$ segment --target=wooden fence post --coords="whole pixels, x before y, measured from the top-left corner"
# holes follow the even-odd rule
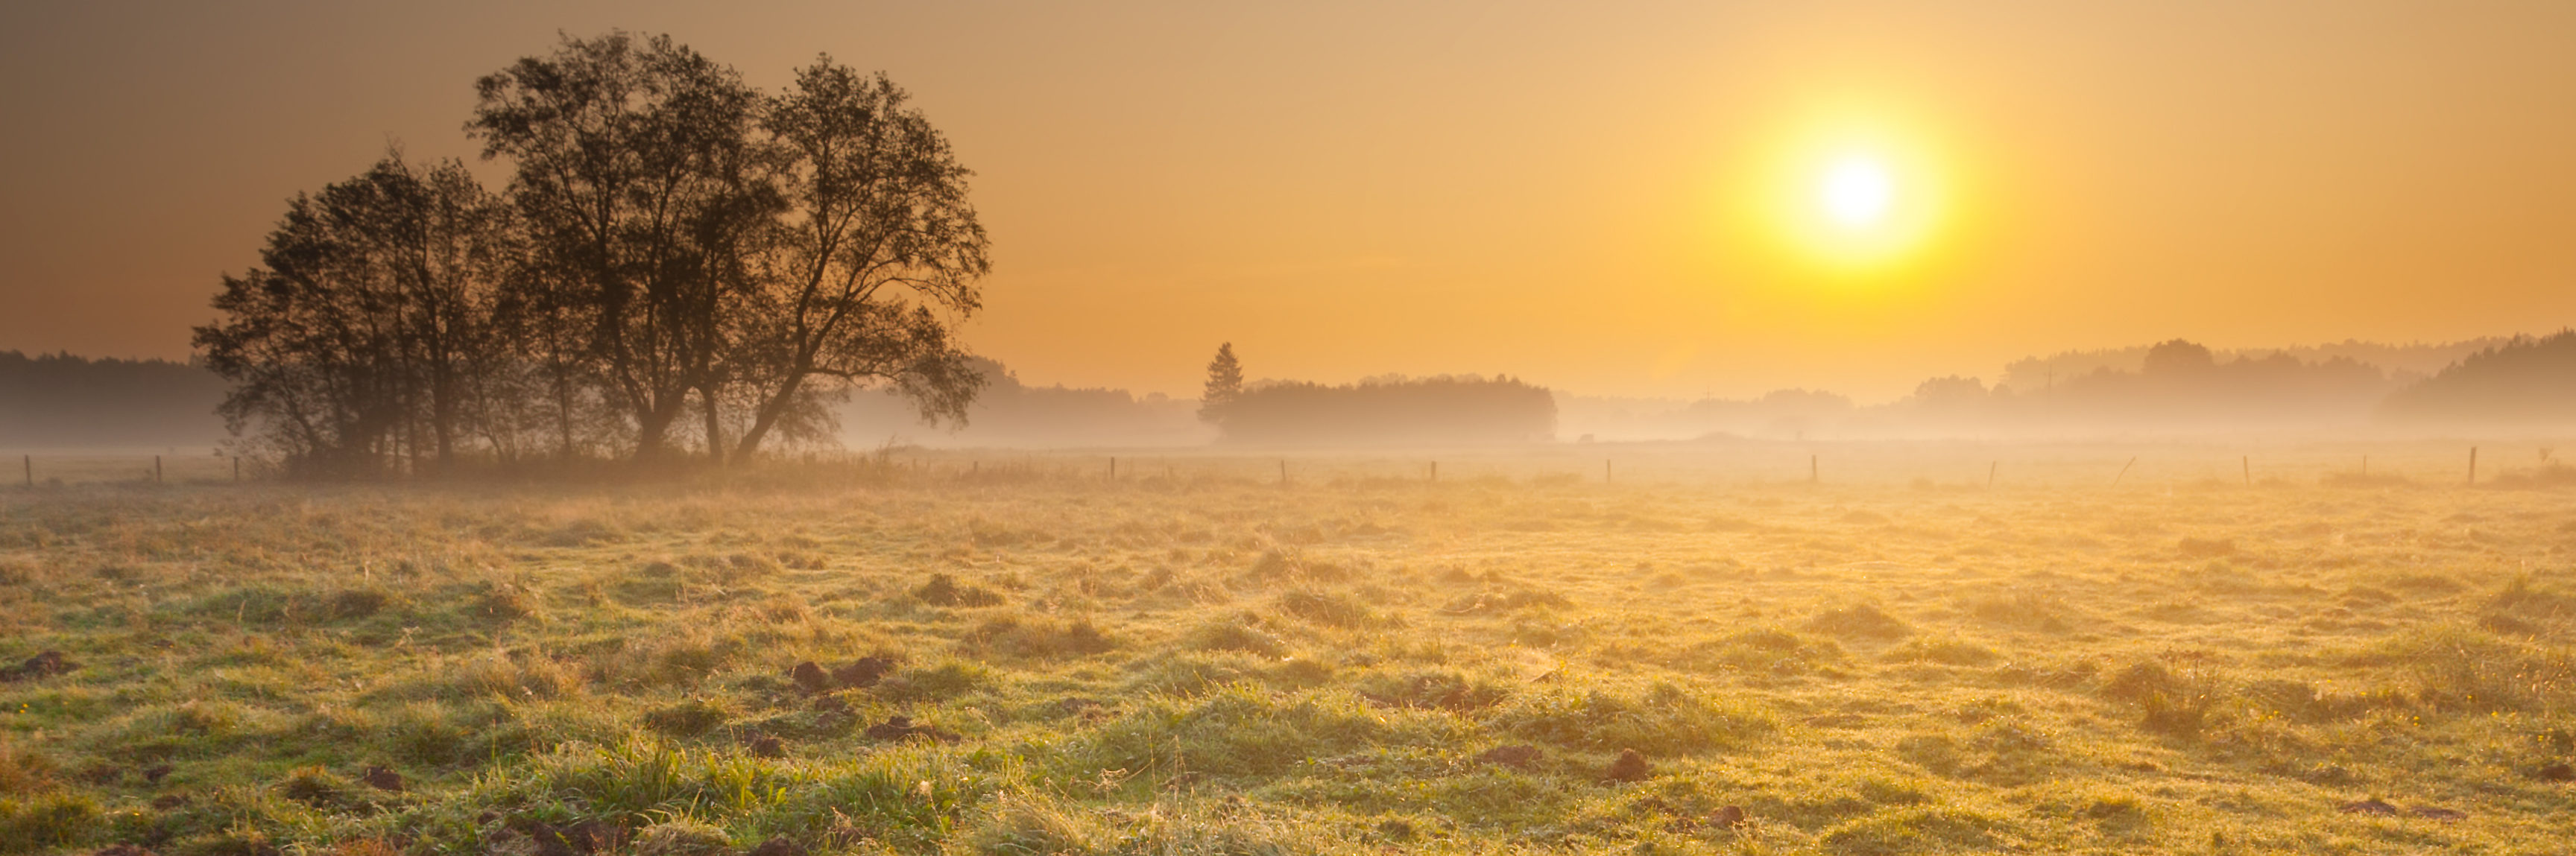
[[[1811,484],[1820,483],[1820,471],[1818,465],[1818,456],[1811,453]]]
[[[2241,464],[2245,484],[2250,486],[2251,482],[2250,473],[2250,455],[2241,457]]]
[[[2469,455],[2469,464],[2466,484],[2474,485],[2475,481],[2477,465],[2477,456],[2478,448],[2473,446],[2470,450]]]
[[[1288,473],[1284,458],[1278,461],[1279,475],[1279,484],[1284,487],[1288,484]]]
[[[1436,460],[1429,462],[1429,481],[1433,483],[1437,483],[1438,473],[1438,465]]]
[[[163,467],[161,455],[154,455],[154,482],[157,484],[163,482]],[[2471,457],[2474,462],[2474,449]]]
[[[26,486],[30,487],[34,486],[32,475],[32,454],[22,456],[22,463],[24,467],[25,481]]]

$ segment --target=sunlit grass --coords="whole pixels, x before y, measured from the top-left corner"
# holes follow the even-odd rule
[[[1006,479],[978,469],[962,476],[630,489],[60,488],[0,494],[0,664],[19,669],[0,688],[0,850],[26,853],[134,842],[164,853],[537,851],[545,835],[620,852],[744,851],[774,840],[811,852],[1095,853],[1652,851],[1786,853],[2546,850],[2567,838],[2576,736],[2576,515],[2555,487],[2284,483],[2149,490],[1589,483],[1563,477],[1338,481]],[[869,656],[896,663],[882,677],[826,678]],[[2339,812],[2374,797],[2399,815]]]

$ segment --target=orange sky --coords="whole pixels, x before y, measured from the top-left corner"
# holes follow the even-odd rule
[[[1193,394],[1209,352],[1231,339],[1253,376],[1346,380],[1377,373],[1505,372],[1576,392],[1681,396],[1810,385],[1883,400],[1934,374],[1993,375],[2014,356],[2185,337],[2228,348],[2359,338],[2402,341],[2555,330],[2576,321],[2576,4],[2307,2],[1613,3],[746,3],[226,4],[26,1],[0,12],[0,349],[179,357],[222,272],[245,268],[289,195],[355,174],[397,139],[415,156],[473,156],[461,132],[475,76],[550,47],[555,32],[666,31],[770,87],[817,52],[892,74],[954,141],[995,242],[996,271],[967,340],[1031,380]],[[1940,177],[1943,211],[1917,253],[1861,276],[1810,265],[1745,207],[1820,121],[1870,124]]]

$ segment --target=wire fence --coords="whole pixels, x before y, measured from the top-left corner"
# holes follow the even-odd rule
[[[1876,442],[1566,444],[1438,450],[1294,450],[1258,452],[1220,447],[1106,452],[900,449],[814,452],[775,457],[716,476],[827,483],[995,485],[1038,482],[1161,485],[1207,482],[1295,485],[1476,484],[1699,486],[1806,484],[1962,488],[2154,488],[2300,485],[2391,486],[2576,484],[2576,474],[2547,443],[2484,444],[2433,441],[2257,444]],[[95,484],[222,485],[271,481],[278,473],[268,462],[218,453],[187,454],[21,453],[15,481],[21,488]],[[615,465],[599,464],[588,472],[615,473]]]

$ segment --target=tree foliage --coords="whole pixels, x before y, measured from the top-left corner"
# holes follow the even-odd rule
[[[780,93],[759,92],[729,68],[667,38],[613,34],[563,43],[476,81],[479,102],[465,129],[512,172],[502,192],[485,191],[459,162],[416,167],[393,153],[366,174],[295,199],[262,253],[262,266],[224,280],[220,320],[196,331],[209,367],[235,384],[222,410],[232,427],[303,473],[357,476],[436,472],[469,462],[624,459],[647,465],[696,452],[714,462],[753,457],[770,438],[813,439],[831,430],[827,398],[864,385],[890,388],[912,398],[925,418],[959,421],[982,382],[952,327],[981,307],[977,283],[989,271],[988,240],[967,197],[968,176],[942,137],[891,81],[819,58]]]

